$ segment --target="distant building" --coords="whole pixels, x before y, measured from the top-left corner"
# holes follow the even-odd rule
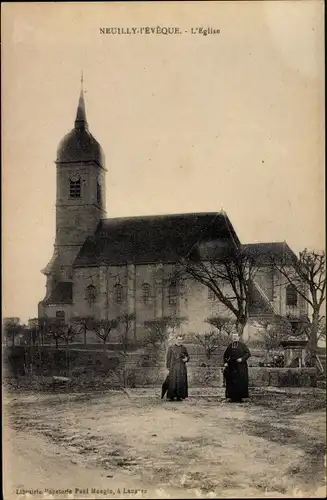
[[[105,199],[105,179],[107,171],[103,149],[89,131],[86,115],[83,88],[80,95],[74,128],[60,142],[57,152],[56,165],[57,175],[56,204],[56,230],[53,256],[43,272],[46,277],[46,295],[39,305],[39,316],[57,317],[69,322],[77,316],[105,319],[128,313],[135,313],[132,335],[138,341],[144,334],[144,321],[167,316],[188,317],[188,323],[183,327],[185,332],[204,332],[208,327],[204,320],[211,315],[226,314],[226,309],[207,288],[196,282],[189,282],[183,286],[166,280],[166,276],[173,273],[179,259],[187,255],[191,248],[201,243],[201,235],[206,233],[206,243],[223,248],[241,243],[228,217],[224,212],[117,218],[106,218]],[[281,278],[273,269],[267,255],[273,254],[281,257],[287,253],[294,255],[291,249],[284,243],[245,244],[246,250],[255,254],[261,264],[253,285],[253,298],[249,326],[244,334],[245,338],[258,329],[257,320],[264,315],[287,315],[299,316],[307,312],[306,304],[293,288],[282,284]]]
[[[20,318],[18,317],[7,317],[3,318],[3,324],[4,326],[11,325],[20,325]]]
[[[17,345],[21,342],[22,336],[22,328],[20,322],[20,317],[3,317],[2,339],[2,343],[6,346],[11,345]]]

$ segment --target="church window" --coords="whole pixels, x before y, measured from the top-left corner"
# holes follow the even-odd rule
[[[211,301],[215,301],[217,298],[216,294],[214,293],[212,289],[208,288],[208,300]]]
[[[149,284],[148,283],[144,283],[142,286],[142,300],[144,304],[148,304],[150,300],[151,292],[151,288]]]
[[[78,177],[78,179],[70,179],[69,183],[69,192],[70,198],[76,199],[81,197],[81,181]]]
[[[168,294],[168,299],[169,305],[176,305],[177,301],[177,288],[176,283],[172,283],[169,285]]]
[[[96,298],[96,289],[94,285],[88,285],[86,289],[86,300],[89,304],[93,304],[95,302]]]
[[[114,302],[118,304],[123,302],[123,289],[122,285],[118,284],[116,284],[114,288]]]
[[[296,287],[294,285],[290,284],[286,287],[286,305],[289,306],[297,306],[298,299]]]

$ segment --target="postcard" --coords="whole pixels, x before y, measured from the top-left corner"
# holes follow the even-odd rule
[[[3,460],[5,500],[195,498],[255,498],[326,497],[326,378],[324,166],[324,3],[317,0],[295,1],[85,2],[6,2],[2,4],[3,315],[2,356],[3,390]]]

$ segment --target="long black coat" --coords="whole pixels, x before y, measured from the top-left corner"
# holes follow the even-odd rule
[[[187,373],[186,362],[190,360],[186,347],[183,345],[173,345],[168,348],[167,357],[167,366],[169,373],[166,381],[168,389],[167,394],[167,399],[173,399],[175,398],[184,399],[188,397],[188,386]],[[184,362],[182,358],[187,359]]]
[[[228,364],[224,371],[226,386],[226,397],[234,401],[240,401],[241,399],[249,397],[248,384],[248,371],[247,360],[251,355],[251,354],[247,346],[243,343],[238,341],[239,342],[232,342],[225,351],[224,356],[224,363]],[[236,361],[241,357],[241,363]]]

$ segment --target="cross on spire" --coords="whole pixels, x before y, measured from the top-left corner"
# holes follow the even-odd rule
[[[81,77],[81,87],[80,94],[77,111],[75,122],[75,128],[78,129],[87,129],[88,127],[86,116],[85,106],[84,93],[84,77],[83,70],[82,68]]]

